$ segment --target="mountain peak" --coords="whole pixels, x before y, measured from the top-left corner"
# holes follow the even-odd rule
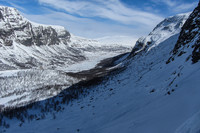
[[[183,14],[179,14],[174,16],[169,17],[165,19],[156,26],[153,30],[147,37],[143,37],[141,38],[137,41],[135,46],[132,51],[132,54],[136,53],[144,49],[144,48],[148,50],[147,51],[151,50],[153,47],[157,47],[156,46],[170,37],[176,34],[180,33],[181,29],[181,28],[185,22],[188,18],[190,14],[191,13],[187,13]]]
[[[20,14],[15,8],[1,6],[0,9],[0,26],[1,24],[0,31],[0,45],[11,46],[13,45],[13,41],[26,46],[36,45],[40,46],[41,45],[53,45],[61,43],[67,44],[67,41],[68,43],[70,36],[70,32],[66,31],[64,27],[58,26],[44,25],[35,23],[28,20],[21,15]]]

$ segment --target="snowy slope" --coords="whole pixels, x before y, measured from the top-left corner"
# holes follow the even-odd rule
[[[71,96],[80,95],[78,99],[70,97],[70,93],[66,90],[58,96],[51,99],[40,102],[30,107],[25,107],[18,111],[23,112],[21,116],[24,119],[20,120],[5,118],[3,120],[10,124],[10,128],[3,128],[1,129],[11,133],[14,132],[18,133],[25,132],[29,132],[52,133],[56,132],[61,133],[65,132],[70,133],[78,132],[87,133],[144,133],[171,133],[175,132],[180,133],[199,133],[199,120],[198,120],[200,108],[199,96],[200,92],[199,88],[200,62],[193,64],[192,60],[185,61],[188,55],[186,54],[174,59],[174,61],[167,64],[165,63],[172,55],[172,51],[179,40],[181,28],[187,18],[188,14],[182,14],[167,19],[160,23],[149,36],[142,39],[139,39],[129,58],[125,59],[123,58],[120,66],[127,66],[127,68],[123,71],[118,72],[118,74],[112,74],[99,84],[98,79],[79,86],[73,86],[74,94]],[[189,42],[188,45],[193,45],[197,42]],[[65,101],[67,96],[68,99],[70,101]],[[5,124],[4,127],[9,126]],[[83,94],[78,94],[82,92]]]

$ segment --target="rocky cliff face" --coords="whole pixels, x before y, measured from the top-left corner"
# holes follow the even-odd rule
[[[168,61],[167,63],[170,63],[168,62],[173,61],[176,56],[183,56],[181,55],[188,53],[186,61],[189,61],[187,60],[192,59],[192,62],[195,63],[199,61],[200,59],[200,2],[198,5],[191,14],[188,19],[185,23],[183,27],[182,28],[179,38],[173,50],[173,54],[172,55]]]
[[[13,41],[22,44],[26,46],[37,45],[37,46],[44,45],[54,45],[64,42],[66,45],[70,38],[70,33],[63,28],[65,27],[46,26],[38,24],[32,23],[27,20],[22,16],[19,13],[16,9],[8,7],[0,7],[0,26],[1,24],[0,31],[0,44],[2,45],[9,46],[13,45]]]

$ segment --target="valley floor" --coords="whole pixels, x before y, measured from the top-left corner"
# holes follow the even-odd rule
[[[86,52],[87,57],[89,57],[85,60],[65,67],[65,66],[58,67],[55,69],[24,69],[10,70],[0,71],[0,83],[1,87],[0,96],[1,100],[0,101],[0,106],[19,106],[28,104],[29,102],[33,102],[43,100],[57,95],[63,90],[69,87],[74,84],[86,79],[85,77],[81,77],[81,78],[74,76],[73,77],[68,74],[73,72],[74,74],[83,71],[89,70],[96,67],[97,63],[98,64],[104,59],[113,57],[121,53],[123,51],[118,51],[120,52],[112,52],[114,53],[110,54],[107,52]],[[44,89],[48,87],[50,87],[48,89]],[[58,87],[53,87],[55,86],[60,86]]]

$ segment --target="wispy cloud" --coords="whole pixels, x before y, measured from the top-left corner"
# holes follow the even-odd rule
[[[177,1],[173,0],[151,0],[153,3],[158,4],[162,4],[166,5],[169,10],[170,11],[174,13],[178,13],[187,11],[191,11],[197,6],[198,2],[199,1],[195,2],[191,2],[189,3],[185,1],[181,0],[175,0]]]
[[[152,27],[146,27],[141,25],[137,25],[139,26],[133,28],[130,26],[122,25],[113,23],[113,24],[103,22],[91,19],[86,18],[82,18],[71,15],[65,13],[53,11],[52,11],[47,14],[39,15],[22,14],[25,16],[25,17],[32,21],[44,24],[58,25],[62,25],[63,26],[72,33],[76,35],[85,37],[90,38],[97,38],[107,36],[129,36],[134,40],[145,34],[146,34],[152,30]]]
[[[177,3],[177,1],[173,0],[153,0],[154,2],[158,2],[163,3],[170,7],[174,7]]]
[[[175,9],[174,10],[175,12],[188,11],[188,10],[192,11],[192,9],[193,9],[197,6],[198,2],[193,2],[191,3],[185,3],[177,5]]]
[[[70,14],[78,15],[81,17],[86,17],[88,18],[97,17],[114,21],[124,24],[129,24],[133,25],[142,24],[147,26],[151,26],[154,25],[164,18],[162,18],[158,15],[134,9],[129,8],[127,7],[118,0],[103,0],[83,1],[77,0],[78,1],[62,0],[39,0],[40,4],[46,5],[59,9],[63,10]]]
[[[23,7],[16,4],[12,2],[6,2],[13,7],[14,7],[22,11],[26,11],[27,10]]]

